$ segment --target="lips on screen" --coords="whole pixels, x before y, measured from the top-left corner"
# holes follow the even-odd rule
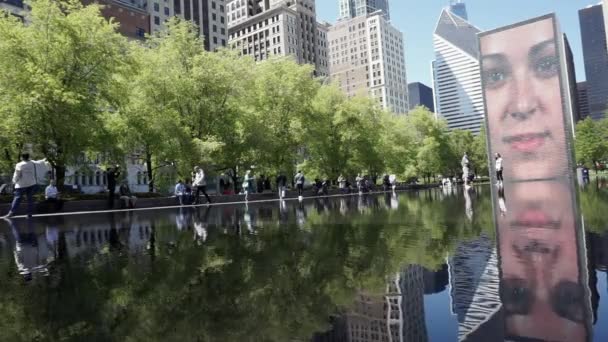
[[[500,192],[501,200],[506,202],[507,211],[496,215],[500,269],[500,292],[503,305],[505,331],[509,340],[544,341],[587,341],[589,337],[589,322],[591,314],[588,308],[589,293],[583,281],[581,256],[582,242],[580,238],[576,206],[569,182],[548,181],[514,183]]]
[[[518,180],[547,179],[566,175],[569,171],[569,164],[566,123],[561,88],[561,69],[564,64],[561,60],[559,43],[557,39],[555,18],[551,15],[543,18],[480,36],[481,62],[481,70],[486,110],[490,154],[500,153],[504,159],[503,169],[505,180]]]

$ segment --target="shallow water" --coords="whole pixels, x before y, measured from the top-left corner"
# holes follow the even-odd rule
[[[391,194],[268,203],[43,218],[0,223],[0,341],[366,341],[488,341],[519,340],[608,341],[608,303],[606,299],[608,260],[608,218],[608,191],[592,186],[577,197],[561,194],[559,185],[551,185],[550,191],[528,185],[523,192],[515,186],[493,200],[490,187],[479,187],[465,193],[462,188]],[[543,216],[542,198],[525,198],[529,194],[547,194],[545,201],[551,209]],[[539,224],[551,229],[538,230]]]

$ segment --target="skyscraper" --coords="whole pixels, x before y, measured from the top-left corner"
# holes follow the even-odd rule
[[[460,129],[469,130],[475,134],[479,133],[484,117],[484,105],[482,96],[481,79],[479,68],[479,52],[477,34],[481,31],[447,8],[442,11],[434,33],[434,41],[435,59],[432,63],[433,77],[433,85],[435,97],[435,113],[446,120],[450,129]]]
[[[365,16],[380,10],[382,11],[386,19],[390,19],[389,7],[388,0],[339,0],[339,18],[340,20],[352,18],[359,16]]]
[[[603,0],[602,7],[603,5],[603,13],[604,23],[608,23],[608,0]],[[605,24],[606,39],[608,42],[608,25]],[[608,47],[607,48],[608,50]]]
[[[433,89],[424,84],[419,82],[416,82],[408,84],[409,110],[413,109],[418,106],[424,106],[434,113],[434,102]]]
[[[584,119],[589,116],[589,106],[587,94],[587,82],[583,81],[584,82],[579,82],[577,83],[577,87],[579,106],[579,114],[581,119]]]
[[[230,46],[238,51],[243,55],[250,55],[259,61],[267,59],[272,56],[293,56],[297,63],[314,65],[316,76],[327,76],[328,72],[327,34],[328,26],[317,22],[314,0],[301,0],[296,2],[285,0],[260,0],[256,1],[232,0],[227,3],[228,15],[229,37]]]
[[[608,107],[608,53],[606,41],[605,26],[602,5],[590,6],[579,11],[579,16],[584,60],[587,85],[587,94],[590,116],[594,119],[598,119],[603,118]]]
[[[452,13],[457,15],[463,19],[468,20],[468,16],[466,8],[466,4],[460,0],[451,0],[450,3],[450,10]]]
[[[396,28],[380,13],[374,13],[364,16],[359,16],[349,19],[339,21],[329,29],[328,35],[329,47],[329,68],[331,77],[340,87],[344,92],[350,96],[365,94],[377,99],[384,109],[397,113],[407,113],[409,109],[408,104],[407,84],[403,34]]]

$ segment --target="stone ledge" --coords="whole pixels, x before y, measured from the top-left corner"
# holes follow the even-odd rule
[[[80,200],[76,201],[65,201],[62,212],[67,212],[102,211],[108,210],[107,204],[107,200]],[[178,206],[179,203],[176,197],[162,197],[158,198],[140,198],[137,202],[137,208],[152,208]],[[245,200],[244,195],[214,195],[210,196],[213,203],[222,203],[241,202]],[[263,193],[249,194],[249,201],[274,200],[278,199],[277,192],[267,192]],[[428,189],[438,187],[438,185],[410,185],[406,186],[398,186],[396,191],[419,190]],[[19,209],[15,215],[26,215],[26,201],[23,200]],[[0,205],[0,215],[7,213],[10,207],[10,203],[4,203]],[[313,198],[318,197],[310,190],[304,192],[304,198]],[[297,198],[297,191],[287,191],[286,198]],[[116,199],[114,203],[114,209],[121,209],[122,200]],[[337,189],[331,189],[327,195],[340,195],[341,191]],[[202,195],[202,197],[203,204],[207,202]]]

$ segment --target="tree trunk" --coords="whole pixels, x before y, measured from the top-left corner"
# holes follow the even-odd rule
[[[59,188],[63,187],[65,183],[66,166],[61,163],[62,164],[58,164],[54,165],[54,177],[56,182],[56,186]]]
[[[148,191],[151,193],[155,192],[154,191],[154,181],[152,165],[152,154],[148,152],[146,152],[146,165],[148,172],[147,171],[148,179],[148,187],[149,187]]]

